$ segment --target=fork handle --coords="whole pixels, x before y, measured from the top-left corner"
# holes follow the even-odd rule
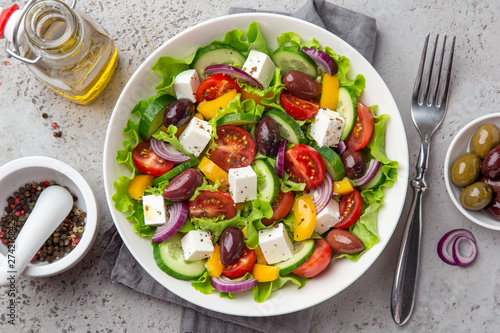
[[[394,279],[391,302],[391,310],[395,323],[401,326],[405,324],[409,319],[412,313],[416,292],[421,242],[422,220],[422,196],[427,187],[424,177],[428,162],[428,154],[430,143],[430,138],[425,138],[422,143],[417,166],[418,176],[411,183],[413,190],[413,197],[404,232]]]

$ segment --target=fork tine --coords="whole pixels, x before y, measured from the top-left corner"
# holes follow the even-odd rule
[[[450,46],[450,52],[447,71],[443,92],[442,92],[438,106],[439,108],[443,103],[446,111],[446,106],[449,92],[449,88],[451,76],[452,68],[453,61],[456,36],[453,36],[451,48]]]
[[[430,93],[432,76],[435,61],[435,57],[437,48],[437,46],[439,39],[439,34],[437,34],[436,37],[433,50],[432,52],[432,56],[426,81],[424,92],[423,91],[424,94],[422,98],[422,102],[426,100],[427,100],[427,105],[431,105],[432,103],[432,94]]]
[[[421,58],[418,71],[417,73],[417,77],[415,81],[414,87],[413,96],[414,99],[418,99],[419,92],[421,87],[423,71],[424,71],[426,57],[428,44],[429,40],[430,34],[428,33],[425,40]]]
[[[440,60],[438,66],[438,72],[437,72],[432,93],[427,96],[427,101],[428,105],[432,104],[435,99],[437,105],[438,101],[439,103],[438,92],[438,87],[440,87],[441,76],[443,64],[445,49],[447,38],[446,34],[444,37],[443,44],[441,52]]]

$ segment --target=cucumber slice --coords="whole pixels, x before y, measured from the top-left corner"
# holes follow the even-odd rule
[[[307,143],[307,140],[305,135],[301,129],[299,124],[290,116],[287,113],[277,109],[272,109],[265,114],[273,119],[276,123],[278,127],[281,137],[285,138],[289,142],[296,144]]]
[[[163,116],[167,107],[177,99],[167,94],[164,94],[154,99],[148,106],[141,115],[141,117],[138,129],[139,136],[146,141],[150,139],[152,135],[163,123]]]
[[[182,235],[178,233],[163,242],[153,245],[153,253],[156,263],[160,269],[169,275],[177,279],[184,280],[193,280],[199,278],[206,270],[204,263],[207,260],[189,261],[184,260],[184,256],[181,244]]]
[[[240,113],[232,113],[234,114],[229,114],[224,116],[217,121],[217,126],[226,125],[231,125],[238,126],[250,124],[254,124],[258,123],[260,117],[254,114]]]
[[[228,45],[220,44],[212,44],[198,49],[192,63],[194,68],[197,72],[200,77],[200,80],[203,80],[208,75],[205,75],[205,68],[211,65],[217,64],[221,64],[230,65],[236,67],[241,68],[245,62],[246,58],[237,50]]]
[[[264,180],[259,184],[258,189],[258,193],[260,193],[262,199],[272,204],[276,199],[279,193],[280,184],[279,183],[279,179],[276,171],[267,161],[260,159],[253,161],[252,166],[255,170],[259,170],[259,174],[263,176]]]
[[[153,184],[156,186],[165,181],[168,181],[172,179],[181,173],[189,168],[191,168],[197,166],[200,162],[198,158],[194,157],[188,161],[178,165],[166,173],[159,177],[153,180]]]
[[[338,181],[342,180],[345,176],[345,168],[341,158],[337,153],[330,148],[325,146],[319,147],[316,143],[310,144],[321,156],[323,160],[325,165],[325,169],[332,177],[333,181]]]
[[[292,46],[284,46],[286,47],[281,47],[274,51],[272,55],[272,59],[276,66],[277,66],[282,70],[283,74],[291,70],[296,70],[304,73],[316,79],[317,73],[317,66],[315,62],[304,52],[298,47]]]
[[[345,122],[344,129],[341,136],[341,141],[345,140],[350,134],[354,127],[356,123],[357,117],[357,101],[355,96],[351,89],[347,87],[339,87],[339,99],[336,111],[344,118]]]
[[[377,188],[385,181],[386,177],[382,170],[383,165],[381,165],[379,169],[375,175],[370,181],[365,184],[358,187],[358,189],[364,190],[369,189],[373,189]]]
[[[299,267],[311,256],[314,251],[315,247],[315,243],[313,239],[309,239],[304,241],[294,242],[294,248],[292,254],[293,254],[292,258],[282,262],[277,263],[272,265],[280,268],[280,273],[279,271],[280,276],[284,276],[290,273]]]

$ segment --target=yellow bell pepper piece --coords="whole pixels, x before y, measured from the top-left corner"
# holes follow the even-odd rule
[[[198,167],[203,173],[207,178],[214,182],[219,180],[222,187],[228,188],[228,173],[222,169],[208,158],[204,156],[201,160]]]
[[[219,277],[224,269],[225,266],[222,264],[219,244],[215,244],[214,249],[214,251],[209,259],[205,262],[205,266],[208,272],[211,277]]]
[[[256,247],[254,250],[256,254],[256,263],[259,264],[263,265],[267,265],[267,262],[263,253],[262,249],[260,247]]]
[[[270,266],[256,263],[253,268],[252,271],[252,276],[260,282],[267,282],[275,280],[279,277],[279,273],[280,269],[279,267]]]
[[[340,181],[338,181],[334,182],[334,194],[337,195],[344,195],[350,193],[354,190],[351,181],[346,177]]]
[[[206,101],[199,103],[197,109],[204,117],[208,119],[214,117],[218,110],[222,110],[226,108],[229,103],[237,96],[237,91],[234,89],[215,99],[210,101]]]
[[[323,77],[322,92],[320,100],[320,107],[325,109],[326,108],[332,110],[336,110],[339,98],[339,79],[335,76],[331,76],[325,73]]]
[[[274,92],[269,92],[263,97],[257,95],[251,92],[249,92],[243,89],[241,89],[241,100],[243,101],[249,99],[250,99],[254,100],[256,104],[258,104],[262,105],[261,103],[261,99],[264,98],[274,97],[273,96]]]
[[[296,198],[293,209],[294,215],[294,230],[293,235],[295,241],[300,241],[305,240],[311,237],[314,231],[317,216],[316,215],[315,207],[312,199],[309,194]]]
[[[128,193],[130,197],[136,200],[141,201],[145,191],[149,186],[153,185],[153,181],[155,177],[149,175],[139,174],[141,175],[136,175],[130,182],[128,188]]]

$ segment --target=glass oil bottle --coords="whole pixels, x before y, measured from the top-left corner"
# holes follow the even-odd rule
[[[74,9],[75,1],[69,6],[60,0],[30,0],[22,11],[17,5],[0,12],[0,38],[5,37],[7,41],[6,51],[14,57],[24,62],[31,71],[49,88],[66,98],[78,104],[86,105],[93,101],[105,88],[112,76],[116,67],[118,58],[117,48],[107,32],[100,25],[87,15]]]

